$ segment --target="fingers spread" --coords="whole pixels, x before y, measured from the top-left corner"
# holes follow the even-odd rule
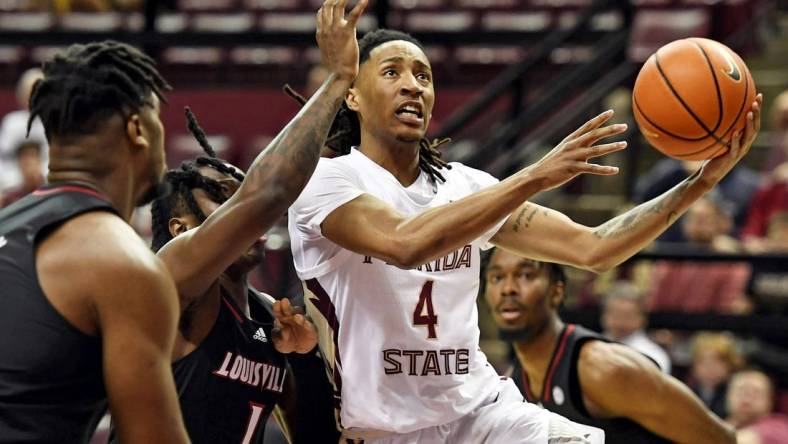
[[[333,0],[332,5],[332,23],[338,25],[343,23],[345,11],[346,0]]]
[[[601,139],[624,133],[628,127],[626,124],[615,124],[592,130],[584,134],[577,138],[572,142],[576,147],[588,146],[592,145]]]
[[[579,169],[580,172],[583,173],[599,175],[614,175],[619,172],[619,168],[612,166],[606,166],[594,164],[584,163]]]
[[[570,140],[575,139],[584,134],[590,131],[599,127],[611,118],[613,117],[614,113],[611,109],[602,113],[588,121],[575,131],[568,136],[565,140]]]
[[[352,9],[348,15],[347,20],[349,25],[355,27],[359,19],[362,14],[368,3],[368,0],[360,0],[356,6]]]
[[[615,142],[594,146],[589,147],[584,149],[583,159],[586,159],[603,156],[611,153],[623,150],[627,147],[627,141],[621,141],[619,142]]]

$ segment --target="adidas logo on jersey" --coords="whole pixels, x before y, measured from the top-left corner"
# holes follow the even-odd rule
[[[267,338],[264,331],[262,327],[260,327],[256,332],[253,337],[254,340],[257,340],[263,342],[267,342]]]

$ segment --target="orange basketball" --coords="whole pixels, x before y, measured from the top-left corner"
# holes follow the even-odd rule
[[[683,160],[702,160],[719,156],[727,151],[733,134],[745,126],[746,118],[756,95],[754,82],[746,65],[736,53],[721,43],[703,38],[688,38],[672,42],[662,47],[648,59],[638,74],[633,91],[633,105],[634,115],[642,133],[650,144],[666,155]]]

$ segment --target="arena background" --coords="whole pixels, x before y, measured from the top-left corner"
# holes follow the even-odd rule
[[[435,74],[437,103],[430,135],[454,139],[443,148],[444,156],[504,177],[536,159],[585,119],[606,108],[616,109],[615,121],[630,123],[629,149],[604,160],[623,169],[613,178],[582,177],[556,191],[540,194],[536,200],[566,213],[583,224],[598,224],[686,175],[684,167],[653,150],[641,139],[631,113],[631,88],[641,63],[663,43],[689,36],[709,37],[726,43],[744,57],[765,100],[763,128],[749,155],[722,186],[698,222],[711,233],[699,239],[678,225],[645,252],[610,273],[598,276],[573,269],[564,318],[601,331],[600,314],[605,297],[613,293],[634,295],[648,314],[650,336],[670,354],[674,375],[692,385],[698,383],[693,367],[693,334],[703,330],[726,333],[745,362],[763,369],[777,381],[776,411],[788,414],[788,162],[788,73],[788,3],[783,0],[644,0],[629,2],[606,0],[373,0],[360,26],[360,33],[382,25],[411,32],[425,43]],[[191,105],[220,156],[244,168],[297,111],[298,105],[280,91],[285,82],[308,95],[323,78],[314,38],[314,11],[320,6],[318,0],[0,0],[0,116],[19,111],[17,79],[67,44],[112,38],[136,44],[155,56],[165,77],[175,88],[162,112],[170,167],[198,153],[199,147],[185,129],[182,107]],[[301,298],[300,285],[292,269],[285,219],[269,233],[267,261],[255,276],[255,285],[277,297]],[[0,191],[6,203],[36,184],[18,179],[19,120],[5,119],[0,127]],[[479,300],[483,346],[491,360],[502,372],[508,366],[509,348],[498,341],[483,300]],[[142,236],[149,236],[149,210],[141,209],[133,222]]]

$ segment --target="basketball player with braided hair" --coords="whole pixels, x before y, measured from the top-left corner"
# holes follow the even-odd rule
[[[338,437],[333,415],[333,399],[321,360],[312,352],[317,346],[317,332],[312,322],[293,308],[287,299],[278,302],[248,286],[247,273],[263,259],[263,236],[301,192],[316,165],[331,124],[358,70],[358,47],[355,26],[367,2],[362,0],[345,16],[345,2],[328,1],[317,14],[317,40],[329,77],[301,111],[256,158],[246,173],[217,158],[191,111],[186,110],[189,127],[206,154],[165,174],[174,192],[155,201],[152,207],[153,247],[174,278],[181,304],[181,317],[172,357],[175,380],[187,430],[194,443],[240,442],[262,444],[265,423],[275,406],[286,406],[284,426],[294,442],[327,442]]]
[[[133,209],[159,195],[164,169],[164,131],[158,111],[168,85],[158,72],[152,59],[124,43],[106,42],[70,46],[43,65],[44,78],[35,85],[30,101],[31,121],[40,116],[50,146],[49,183],[0,212],[0,306],[0,442],[87,443],[108,405],[123,443],[188,443],[169,364],[177,325],[178,301],[174,283],[161,261],[154,256],[128,224]]]
[[[429,124],[435,97],[431,65],[419,41],[402,32],[377,29],[360,39],[360,71],[345,100],[349,125],[336,121],[333,129],[344,133],[354,146],[346,155],[320,161],[309,183],[289,211],[289,230],[296,269],[305,286],[307,310],[320,330],[320,346],[333,383],[344,437],[369,443],[440,442],[529,443],[599,441],[598,430],[580,431],[581,427],[526,403],[511,380],[500,380],[479,349],[476,304],[479,281],[479,251],[493,244],[534,259],[568,264],[594,271],[608,270],[636,253],[668,227],[692,202],[714,186],[748,151],[759,128],[760,95],[752,105],[745,130],[735,136],[729,152],[706,163],[700,170],[668,192],[595,228],[578,225],[563,214],[526,201],[538,192],[558,187],[580,174],[612,175],[619,169],[591,163],[587,160],[624,149],[625,142],[596,143],[624,131],[625,125],[606,125],[613,112],[602,113],[572,133],[540,160],[500,182],[486,173],[455,163],[443,167],[424,147],[423,139]]]

